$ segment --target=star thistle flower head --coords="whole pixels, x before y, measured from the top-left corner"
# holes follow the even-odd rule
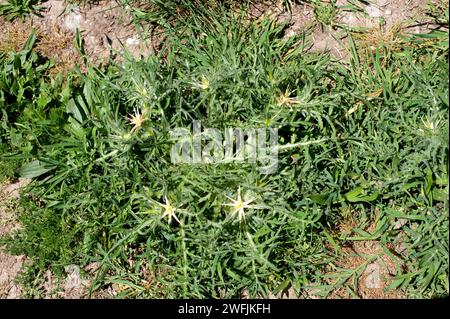
[[[438,133],[441,122],[440,120],[432,120],[428,118],[426,120],[422,120],[423,126],[423,128],[421,128],[418,130],[421,134],[426,135],[435,135]]]
[[[425,120],[427,121],[422,120],[422,124],[423,123],[425,128],[430,131],[436,131],[440,123],[438,122],[440,121],[433,121],[429,119]]]
[[[191,82],[192,88],[195,89],[199,89],[204,91],[209,89],[210,85],[210,81],[207,76],[206,77],[203,73],[200,77],[200,80],[196,80],[193,82]]]
[[[207,77],[203,75],[202,75],[201,79],[200,88],[204,90],[208,89],[210,85],[210,83]]]
[[[291,105],[299,103],[295,98],[290,97],[293,92],[289,92],[287,89],[285,92],[280,94],[277,100],[277,105],[280,106],[286,105],[291,106]]]
[[[223,204],[224,206],[228,206],[232,207],[231,217],[237,215],[238,218],[241,223],[245,221],[245,210],[251,208],[259,208],[250,204],[255,200],[255,197],[248,200],[243,200],[241,196],[241,195],[240,185],[238,189],[237,199],[233,199],[227,196],[226,197],[232,202],[227,204]]]
[[[141,113],[138,109],[135,108],[134,110],[134,114],[128,117],[127,116],[127,120],[133,125],[133,127],[130,132],[131,133],[132,133],[138,130],[142,127],[143,123],[147,121],[148,119],[145,110]]]
[[[178,209],[173,207],[170,203],[166,195],[165,197],[165,204],[158,203],[160,206],[164,208],[164,210],[163,214],[161,218],[165,218],[167,215],[168,220],[168,224],[171,224],[174,218],[180,225],[181,223],[180,221],[175,214],[175,210],[176,212]]]

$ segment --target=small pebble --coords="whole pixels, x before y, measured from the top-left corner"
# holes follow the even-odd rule
[[[374,6],[371,5],[366,8],[366,10],[367,14],[372,18],[377,18],[382,16],[381,11],[380,9]]]
[[[133,38],[129,38],[126,40],[126,44],[130,46],[138,45],[139,44],[139,40]]]

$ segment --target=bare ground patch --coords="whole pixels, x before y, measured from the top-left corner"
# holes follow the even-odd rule
[[[46,57],[55,59],[58,69],[69,69],[81,61],[74,47],[74,37],[76,30],[80,30],[84,45],[85,52],[94,62],[101,63],[113,57],[126,50],[136,57],[149,55],[152,51],[148,43],[140,34],[131,23],[131,14],[127,11],[122,9],[116,1],[100,1],[94,5],[81,6],[77,5],[66,5],[64,1],[50,0],[42,4],[44,8],[40,16],[30,15],[24,21],[17,19],[11,23],[0,16],[0,51],[19,50],[25,42],[32,28],[36,29],[39,39],[36,50]]]
[[[330,51],[336,58],[344,58],[347,54],[348,33],[362,33],[371,34],[375,32],[385,33],[393,29],[414,34],[427,32],[437,27],[425,15],[425,10],[428,5],[427,1],[417,0],[374,0],[367,4],[359,3],[358,10],[350,7],[351,2],[344,0],[338,0],[336,4],[335,13],[329,25],[322,24],[317,17],[319,13],[312,4],[292,2],[291,13],[283,9],[283,1],[271,2],[257,6],[254,10],[254,16],[271,16],[288,23],[286,33],[287,37],[307,31],[311,33],[310,50],[315,52]]]
[[[389,290],[388,288],[401,266],[401,259],[387,254],[378,241],[358,241],[352,243],[348,246],[342,248],[342,257],[336,262],[336,266],[350,272],[354,270],[355,276],[349,279],[349,287],[356,288],[352,291],[357,295],[353,295],[347,288],[339,288],[328,297],[333,298],[353,298],[357,297],[365,299],[406,299],[405,293],[400,290]]]

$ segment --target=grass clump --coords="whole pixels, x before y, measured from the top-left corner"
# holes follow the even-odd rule
[[[43,9],[39,4],[43,1],[39,0],[6,0],[0,4],[0,15],[5,15],[6,19],[10,21],[19,18],[23,20],[27,15],[34,14],[39,15],[39,11]]]

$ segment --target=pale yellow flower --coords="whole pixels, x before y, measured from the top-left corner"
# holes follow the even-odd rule
[[[441,125],[441,121],[439,120],[430,120],[428,117],[426,120],[422,120],[423,126],[423,128],[420,128],[418,131],[423,134],[427,134],[434,135],[438,132],[439,128]]]
[[[134,114],[128,117],[127,116],[127,120],[133,125],[133,129],[132,127],[131,132],[132,133],[138,130],[142,127],[143,123],[147,121],[148,119],[147,115],[145,111],[141,113],[140,113],[138,109],[134,109]]]
[[[200,82],[197,82],[193,83],[194,88],[200,88],[202,90],[207,90],[210,86],[210,82],[206,76],[202,74]]]
[[[282,106],[286,105],[291,106],[295,104],[299,104],[300,102],[295,98],[289,97],[291,96],[293,92],[289,92],[287,89],[285,92],[280,94],[280,95],[277,99],[277,104],[278,106]]]
[[[231,217],[232,215],[232,217],[236,215],[241,223],[245,221],[245,210],[251,208],[259,208],[250,204],[256,199],[255,197],[248,200],[243,200],[241,196],[241,194],[240,185],[238,189],[237,199],[233,199],[227,196],[226,196],[230,201],[231,199],[231,203],[221,205],[233,207],[232,208]]]
[[[201,89],[205,90],[209,88],[210,84],[210,83],[207,77],[203,75],[202,76],[201,83],[200,85]]]
[[[164,210],[163,214],[161,218],[163,218],[167,217],[168,219],[168,224],[171,224],[174,218],[180,225],[181,223],[180,221],[175,214],[175,210],[176,212],[178,209],[172,206],[169,201],[167,197],[165,195],[165,204],[158,203],[160,206],[164,208]]]
[[[432,131],[438,130],[437,129],[440,123],[439,121],[434,121],[427,119],[426,121],[422,120],[422,122],[424,125],[425,129]]]

